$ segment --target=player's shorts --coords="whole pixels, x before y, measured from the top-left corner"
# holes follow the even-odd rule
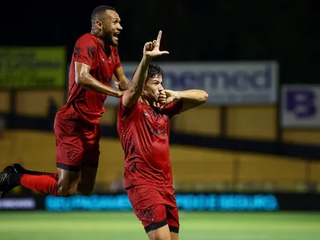
[[[168,224],[170,231],[177,233],[179,232],[179,220],[178,209],[175,198],[174,193],[174,189],[170,187],[165,188],[147,185],[140,185],[131,188],[127,190],[128,197],[133,207],[133,209],[137,217],[142,223],[147,233],[151,231],[162,227]]]
[[[89,122],[77,119],[65,119],[57,117],[56,116],[54,124],[54,129],[56,140],[56,164],[58,168],[64,169],[70,171],[79,171],[83,165],[88,165],[94,168],[98,166],[100,153],[99,148],[99,143],[101,134],[101,130],[99,124]]]

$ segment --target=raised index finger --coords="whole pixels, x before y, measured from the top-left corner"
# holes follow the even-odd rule
[[[160,30],[157,37],[157,42],[160,47],[160,43],[162,35],[162,31]]]

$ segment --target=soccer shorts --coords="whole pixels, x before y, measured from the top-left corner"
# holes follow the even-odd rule
[[[79,171],[83,165],[88,165],[92,167],[98,167],[100,153],[99,148],[99,143],[101,134],[101,130],[99,124],[92,123],[85,121],[77,119],[72,119],[72,120],[56,117],[54,124],[54,129],[56,140],[56,164],[58,168],[64,169],[70,171]]]
[[[137,217],[141,222],[144,227],[146,232],[152,231],[162,227],[168,224],[171,232],[179,233],[179,220],[178,209],[175,198],[174,193],[174,189],[171,187],[159,187],[147,185],[139,185],[128,189],[127,191],[128,197],[133,207],[133,209]]]

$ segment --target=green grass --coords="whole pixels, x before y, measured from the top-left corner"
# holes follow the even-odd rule
[[[28,212],[0,212],[0,240],[7,240],[84,240],[139,240],[148,239],[141,224],[132,212],[74,212],[68,213]],[[320,240],[320,213],[224,213],[208,213],[180,212],[180,219],[181,224],[180,233],[180,240]]]

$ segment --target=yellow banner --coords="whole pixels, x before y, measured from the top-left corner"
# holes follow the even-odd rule
[[[66,49],[63,47],[0,47],[0,89],[47,88],[63,88],[66,77]]]

